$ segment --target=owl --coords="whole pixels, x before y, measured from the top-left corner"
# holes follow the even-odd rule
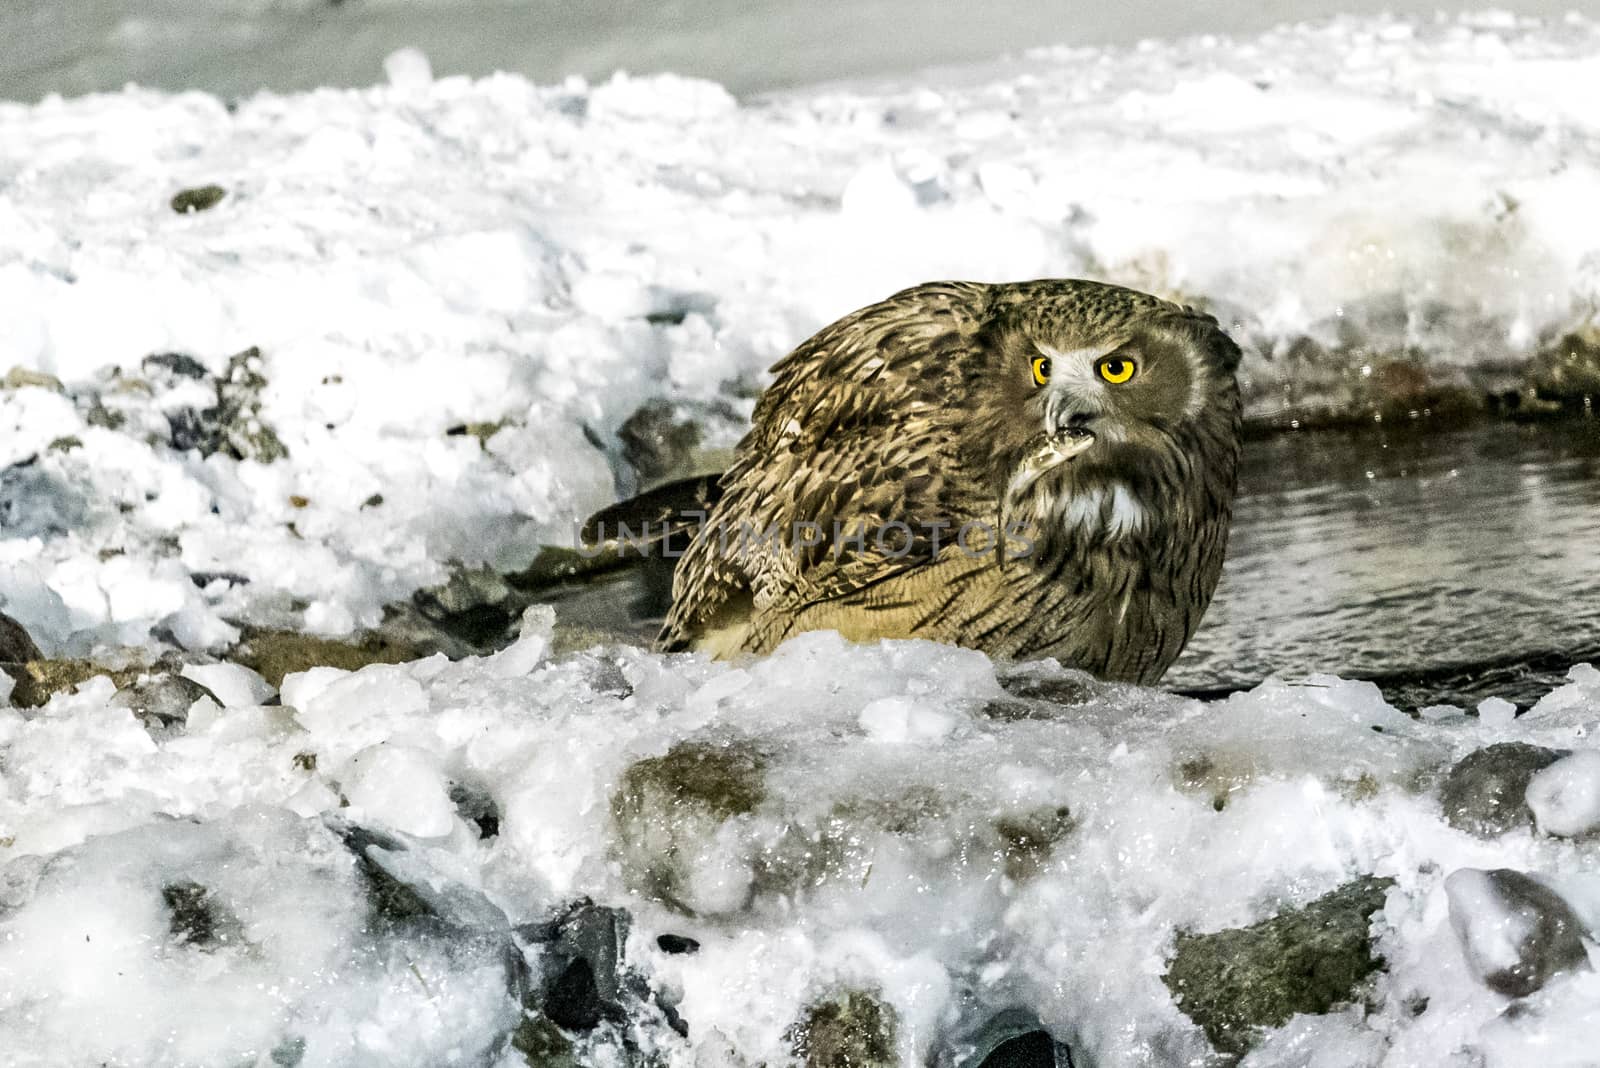
[[[672,603],[658,642],[663,651],[700,650],[719,657],[766,653],[794,634],[827,628],[855,641],[913,637],[974,648],[1000,659],[1053,658],[1107,680],[1154,684],[1175,660],[1205,613],[1219,578],[1227,541],[1240,449],[1239,349],[1209,315],[1140,292],[1090,281],[1053,279],[1004,284],[937,282],[910,288],[830,324],[776,364],[730,467],[719,479],[681,482],[650,494],[648,505],[689,541],[672,578]],[[591,519],[587,533],[598,537],[621,506]]]

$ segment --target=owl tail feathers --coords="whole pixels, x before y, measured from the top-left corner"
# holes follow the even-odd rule
[[[580,533],[583,544],[593,548],[616,547],[647,555],[664,554],[669,548],[679,553],[695,535],[722,494],[719,473],[692,477],[665,484],[627,500],[609,506],[586,520]]]

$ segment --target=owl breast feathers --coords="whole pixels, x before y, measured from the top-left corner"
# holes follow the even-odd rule
[[[1166,671],[1199,623],[1220,575],[1236,481],[1240,422],[1236,347],[1210,316],[1132,290],[1082,280],[1042,280],[1015,284],[933,283],[909,289],[830,324],[778,363],[716,498],[676,567],[672,604],[659,640],[664,650],[703,650],[719,656],[766,652],[797,632],[831,628],[854,640],[923,638],[980,649],[1000,659],[1051,657],[1108,679],[1153,683]]]

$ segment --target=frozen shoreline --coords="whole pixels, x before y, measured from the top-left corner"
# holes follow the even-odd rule
[[[1600,348],[1578,339],[1600,294],[1600,247],[1578,220],[1600,192],[1600,125],[1583,102],[1600,92],[1600,23],[1479,18],[1438,24],[1346,19],[1234,41],[1198,39],[1125,51],[1046,50],[1007,72],[952,76],[949,84],[794,92],[742,106],[716,84],[668,77],[537,88],[519,77],[432,80],[419,56],[396,57],[390,87],[251,97],[232,110],[210,95],[132,91],[34,106],[0,105],[0,304],[12,311],[0,368],[23,370],[0,395],[9,538],[0,542],[0,599],[52,653],[152,643],[157,632],[194,649],[232,641],[231,619],[341,633],[375,624],[383,606],[444,579],[452,561],[517,567],[635,480],[617,431],[648,400],[672,403],[706,449],[734,441],[770,364],[826,321],[905,285],[935,277],[1096,276],[1207,303],[1249,350],[1242,373],[1253,417],[1270,422],[1335,415],[1427,419],[1538,385],[1575,396],[1600,387]],[[178,216],[167,201],[213,182],[224,194],[208,211]],[[233,427],[197,425],[229,389]],[[189,575],[231,574],[249,581],[196,588]]]

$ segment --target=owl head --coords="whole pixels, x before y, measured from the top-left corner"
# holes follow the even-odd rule
[[[1015,298],[994,308],[981,333],[973,396],[985,398],[978,414],[980,455],[972,458],[985,472],[1008,517],[1034,525],[1036,535],[1048,540],[1137,541],[1172,536],[1187,517],[1213,513],[1205,498],[1231,499],[1236,477],[1240,408],[1236,372],[1241,352],[1210,316],[1135,291],[1089,282],[1048,282],[1019,287]]]

